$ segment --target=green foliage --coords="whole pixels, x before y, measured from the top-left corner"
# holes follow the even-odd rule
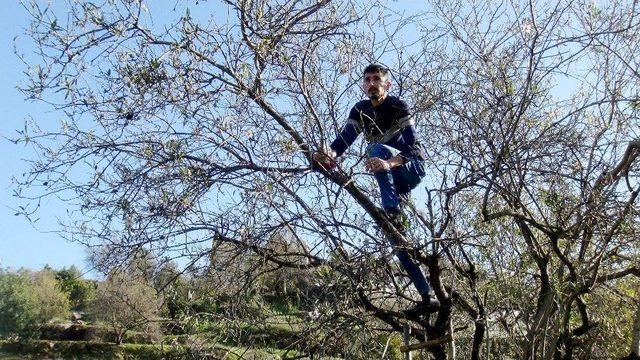
[[[164,293],[166,308],[166,315],[172,321],[168,326],[169,333],[176,334],[200,333],[208,330],[209,324],[209,319],[213,316],[221,314],[224,312],[223,303],[228,304],[223,297],[219,296],[214,289],[197,289],[201,291],[196,291],[197,287],[195,284],[188,285],[182,284],[178,281],[167,288]]]
[[[599,324],[582,339],[585,346],[578,350],[578,355],[585,355],[581,358],[621,358],[629,353],[629,346],[621,346],[621,344],[630,344],[631,334],[634,318],[634,314],[637,309],[634,299],[638,299],[640,284],[636,278],[624,278],[614,282],[617,292],[599,291],[583,296],[584,301],[593,309],[590,314],[592,319]]]
[[[39,306],[38,313],[39,324],[55,318],[63,318],[67,317],[70,309],[69,297],[61,291],[59,283],[55,277],[55,273],[49,269],[43,269],[44,270],[30,274],[32,290],[36,292]]]
[[[82,278],[82,274],[78,268],[72,265],[71,267],[56,271],[55,275],[60,285],[61,290],[67,294],[71,303],[72,310],[85,310],[95,298],[95,285],[93,281],[87,280]]]
[[[400,348],[403,344],[403,340],[400,336],[396,334],[390,335],[385,334],[381,334],[379,337],[380,343],[385,343],[385,347],[388,344],[386,356],[385,355],[384,359],[390,359],[399,360],[404,359],[404,354],[400,350]],[[382,357],[382,354],[379,355]]]
[[[39,325],[54,318],[65,317],[69,310],[69,301],[66,295],[60,289],[53,273],[49,268],[38,272],[21,271],[17,273],[5,272],[0,272],[0,335],[18,334],[27,336],[33,334]]]
[[[21,359],[28,354],[35,358],[66,358],[94,360],[99,359],[121,359],[150,360],[163,359],[167,360],[180,359],[227,359],[231,360],[248,359],[258,360],[260,359],[269,360],[282,357],[285,353],[289,358],[298,354],[294,351],[284,351],[270,348],[262,349],[249,349],[241,347],[231,347],[214,344],[204,345],[200,348],[190,348],[180,345],[145,345],[131,344],[117,345],[112,343],[90,342],[81,341],[73,342],[41,341],[23,341],[21,342],[0,342],[0,357],[3,353],[14,354],[19,354]]]
[[[50,341],[21,341],[19,342],[0,342],[0,350],[8,353],[24,355],[29,354],[35,357],[53,357],[58,358],[60,357],[78,359],[139,359],[143,360],[148,359],[182,359],[188,356],[188,351],[184,347],[130,344],[127,344],[119,346],[112,343],[79,341],[70,342]]]
[[[183,359],[189,355],[189,350],[181,347],[174,347],[166,346],[162,347],[154,345],[124,344],[119,348],[120,352],[125,359],[155,360],[156,359]],[[205,359],[208,357],[201,357]]]
[[[299,311],[300,299],[299,297],[294,297],[290,296],[284,297],[272,296],[267,298],[270,304],[271,309],[278,314],[287,314],[296,313]]]
[[[246,323],[240,324],[239,328],[241,335],[240,342],[244,344],[256,344],[263,347],[284,348],[288,348],[295,345],[299,338],[299,328],[295,321],[288,320],[276,322],[273,317],[270,321],[260,324],[252,324]]]
[[[26,278],[18,274],[6,273],[0,274],[0,335],[5,335],[24,331],[29,325],[37,322],[37,315],[38,311],[36,294],[31,289]]]

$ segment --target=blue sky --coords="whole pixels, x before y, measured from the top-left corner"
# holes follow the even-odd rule
[[[49,113],[45,107],[24,100],[24,96],[17,91],[16,86],[25,79],[23,75],[24,66],[14,54],[14,38],[21,35],[28,24],[27,14],[17,0],[5,1],[0,17],[2,56],[0,71],[0,93],[2,117],[0,124],[0,166],[3,170],[0,175],[0,185],[1,189],[0,202],[0,268],[18,269],[22,267],[39,269],[48,264],[55,268],[75,265],[87,271],[91,270],[85,263],[86,252],[81,245],[68,242],[53,232],[57,229],[56,215],[64,213],[65,205],[52,199],[44,202],[37,216],[39,219],[35,227],[22,217],[13,215],[20,202],[13,196],[12,176],[20,177],[29,167],[22,159],[34,157],[32,151],[23,145],[16,145],[5,139],[16,136],[16,129],[23,129],[26,116],[33,116],[42,124],[59,121],[57,115]],[[412,1],[405,4],[410,8],[417,4]],[[63,1],[54,1],[53,6],[62,5]]]
[[[89,271],[85,262],[85,251],[80,245],[68,242],[52,232],[57,229],[56,215],[64,213],[64,205],[52,199],[44,202],[38,214],[39,220],[35,229],[25,218],[14,216],[15,208],[20,204],[13,196],[12,176],[18,177],[28,169],[27,164],[20,159],[34,157],[29,148],[22,145],[16,145],[0,137],[0,165],[3,170],[0,174],[0,185],[2,189],[0,198],[0,268],[17,268],[24,267],[38,269],[48,264],[55,268],[74,265]],[[17,84],[24,80],[23,72],[24,66],[14,54],[13,38],[23,34],[23,29],[28,26],[27,14],[17,0],[7,0],[4,4],[0,17],[2,56],[0,71],[0,101],[3,120],[0,123],[0,136],[5,137],[14,137],[17,129],[23,128],[25,118],[30,115],[37,119],[42,124],[59,121],[59,115],[50,114],[43,106],[25,101],[22,96],[16,89]],[[399,6],[394,9],[411,14],[424,9],[425,3],[410,0],[394,3]],[[212,4],[208,3],[192,13],[205,17],[212,15],[224,16],[226,12],[211,11]],[[151,3],[152,5],[165,6],[165,11],[153,12],[159,25],[163,23],[162,18],[171,16],[167,10],[167,3]],[[52,0],[53,6],[64,5],[62,0]],[[566,82],[561,88],[566,92],[568,86]]]
[[[15,36],[20,35],[29,23],[25,12],[16,0],[4,1],[0,17],[0,43],[3,55],[0,68],[0,109],[2,116],[0,123],[0,134],[3,138],[0,142],[0,186],[2,190],[0,195],[0,268],[17,268],[24,267],[38,269],[48,264],[55,268],[73,265],[86,268],[84,264],[85,252],[79,245],[70,243],[50,232],[56,228],[56,214],[62,210],[62,206],[51,201],[43,203],[44,207],[51,210],[39,212],[38,230],[25,219],[14,215],[14,209],[19,204],[13,196],[12,176],[19,176],[28,169],[26,163],[20,160],[29,156],[29,149],[21,145],[16,145],[4,139],[4,137],[12,137],[16,134],[15,130],[23,127],[25,118],[29,114],[35,117],[41,117],[43,121],[53,121],[52,116],[47,114],[40,108],[23,100],[23,96],[16,90],[17,84],[24,79],[22,73],[24,67],[13,53],[13,40]]]
[[[36,224],[31,224],[23,217],[14,215],[17,207],[23,203],[13,196],[14,187],[12,177],[19,177],[28,170],[28,165],[23,159],[32,159],[36,156],[31,149],[22,144],[18,145],[6,140],[17,135],[16,129],[24,129],[25,119],[30,116],[38,120],[40,125],[46,127],[46,123],[59,123],[60,116],[41,104],[25,101],[24,96],[16,89],[17,85],[26,80],[23,72],[25,67],[14,53],[14,37],[19,36],[26,40],[23,34],[30,22],[26,10],[20,5],[18,0],[10,0],[5,2],[0,15],[0,44],[3,55],[0,68],[0,109],[2,116],[0,123],[0,162],[0,209],[0,269],[11,269],[16,270],[22,268],[40,269],[46,265],[56,268],[60,268],[75,265],[83,270],[90,277],[97,276],[86,262],[86,251],[81,245],[67,241],[54,232],[59,229],[56,217],[64,215],[66,205],[54,199],[45,200],[35,217],[39,219]],[[172,7],[167,4],[157,4],[165,7],[165,12],[161,11],[160,18],[169,17]],[[52,7],[64,6],[64,0],[54,0],[49,2]],[[24,46],[27,41],[19,41],[21,54],[30,50]],[[199,15],[207,17],[206,12]]]

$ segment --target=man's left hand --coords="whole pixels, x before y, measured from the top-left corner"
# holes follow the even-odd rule
[[[375,174],[375,173],[382,172],[390,171],[391,167],[391,164],[387,161],[383,159],[375,157],[374,157],[367,159],[365,162],[365,169]]]

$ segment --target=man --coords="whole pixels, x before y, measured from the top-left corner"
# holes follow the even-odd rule
[[[409,198],[410,191],[416,187],[425,175],[424,164],[424,154],[416,135],[413,119],[406,103],[398,98],[388,94],[391,84],[389,77],[389,71],[386,67],[376,64],[371,64],[364,69],[362,88],[369,99],[358,102],[351,110],[347,122],[326,153],[318,152],[314,153],[314,160],[327,169],[336,166],[336,161],[356,139],[363,132],[368,143],[366,154],[365,168],[373,174],[379,184],[383,209],[398,231],[405,233],[407,225],[407,218],[402,209]],[[396,255],[423,299],[413,308],[405,311],[407,315],[434,312],[440,304],[431,291],[429,284],[419,267],[411,259],[406,249],[397,248]],[[393,247],[400,244],[392,243]]]

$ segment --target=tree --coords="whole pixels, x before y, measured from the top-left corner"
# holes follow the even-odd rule
[[[435,50],[455,41],[458,45],[422,68],[439,78],[428,90],[436,100],[428,126],[431,134],[447,141],[432,145],[433,165],[445,176],[445,214],[457,214],[447,232],[459,245],[443,249],[468,286],[465,296],[473,302],[461,304],[475,324],[474,352],[478,354],[489,316],[506,312],[517,319],[503,319],[503,330],[519,347],[514,354],[521,358],[568,358],[593,355],[586,346],[602,321],[596,316],[608,289],[619,289],[619,278],[638,278],[636,235],[638,183],[635,162],[638,150],[637,135],[637,56],[633,51],[640,44],[637,36],[638,14],[634,3],[620,2],[601,4],[554,1],[534,5],[521,4],[511,8],[500,2],[469,7],[461,2],[434,2],[434,12],[442,22],[424,30],[436,39],[431,45]],[[480,290],[502,284],[492,304],[482,297]],[[453,248],[465,256],[456,258]],[[554,84],[567,83],[561,90]],[[458,200],[449,196],[459,192]],[[425,106],[433,105],[428,98]]]
[[[85,310],[88,306],[95,296],[95,285],[93,281],[84,279],[80,270],[76,267],[72,265],[71,267],[62,269],[55,272],[55,276],[59,283],[62,291],[68,294],[72,309],[77,310]]]
[[[275,266],[317,271],[326,297],[334,300],[317,326],[329,330],[362,328],[398,332],[409,322],[415,339],[439,339],[456,329],[471,328],[456,342],[469,358],[477,359],[501,337],[511,344],[493,351],[520,358],[572,358],[588,351],[583,340],[600,333],[594,316],[622,279],[638,278],[637,255],[637,151],[638,10],[634,2],[549,1],[540,3],[431,1],[423,13],[407,18],[380,2],[334,1],[226,1],[176,5],[177,18],[150,21],[154,9],[139,1],[107,1],[101,4],[70,0],[62,18],[52,8],[33,2],[24,4],[33,19],[29,34],[37,49],[36,58],[24,56],[30,78],[22,90],[32,99],[44,99],[65,115],[60,127],[49,132],[30,122],[17,140],[33,145],[40,155],[17,191],[32,203],[23,212],[29,216],[41,199],[52,194],[68,199],[76,210],[63,230],[74,240],[103,247],[107,263],[124,263],[142,247],[168,258],[184,255],[193,266],[206,264],[214,252],[209,245],[223,243],[227,258],[244,258],[248,254],[262,258],[265,269]],[[428,143],[430,173],[416,203],[415,225],[409,239],[396,231],[375,205],[376,185],[362,173],[356,145],[335,171],[314,168],[310,154],[331,140],[358,94],[357,83],[364,65],[375,60],[390,64],[399,93],[413,103],[420,132],[435,140]],[[432,317],[410,322],[397,311],[415,296],[389,254],[388,238],[416,247],[415,256],[427,269],[443,308]],[[292,250],[269,242],[284,230],[303,246]],[[222,7],[230,17],[204,20],[200,15]],[[447,346],[443,344],[427,349],[436,359],[447,358]],[[341,348],[344,356],[358,357],[364,349]]]
[[[136,272],[134,267],[126,271],[113,271],[107,275],[106,279],[98,284],[96,298],[91,307],[92,316],[96,319],[102,321],[108,325],[114,333],[116,343],[121,345],[127,332],[133,330],[144,330],[150,333],[156,332],[160,314],[162,310],[162,300],[158,295],[156,291],[145,279],[142,273]]]
[[[33,293],[29,291],[28,282],[17,274],[3,273],[0,277],[0,316],[2,316],[0,328],[0,332],[4,335],[21,331],[34,323],[37,316],[36,300]]]
[[[36,332],[40,325],[55,318],[63,318],[67,316],[69,311],[69,301],[66,295],[60,291],[59,285],[50,269],[44,269],[38,272],[33,272],[22,270],[16,273],[5,271],[0,272],[0,335],[16,334],[28,336]]]
[[[640,356],[640,312],[637,308],[634,318],[632,332],[632,341],[629,354],[625,359],[638,359]]]

